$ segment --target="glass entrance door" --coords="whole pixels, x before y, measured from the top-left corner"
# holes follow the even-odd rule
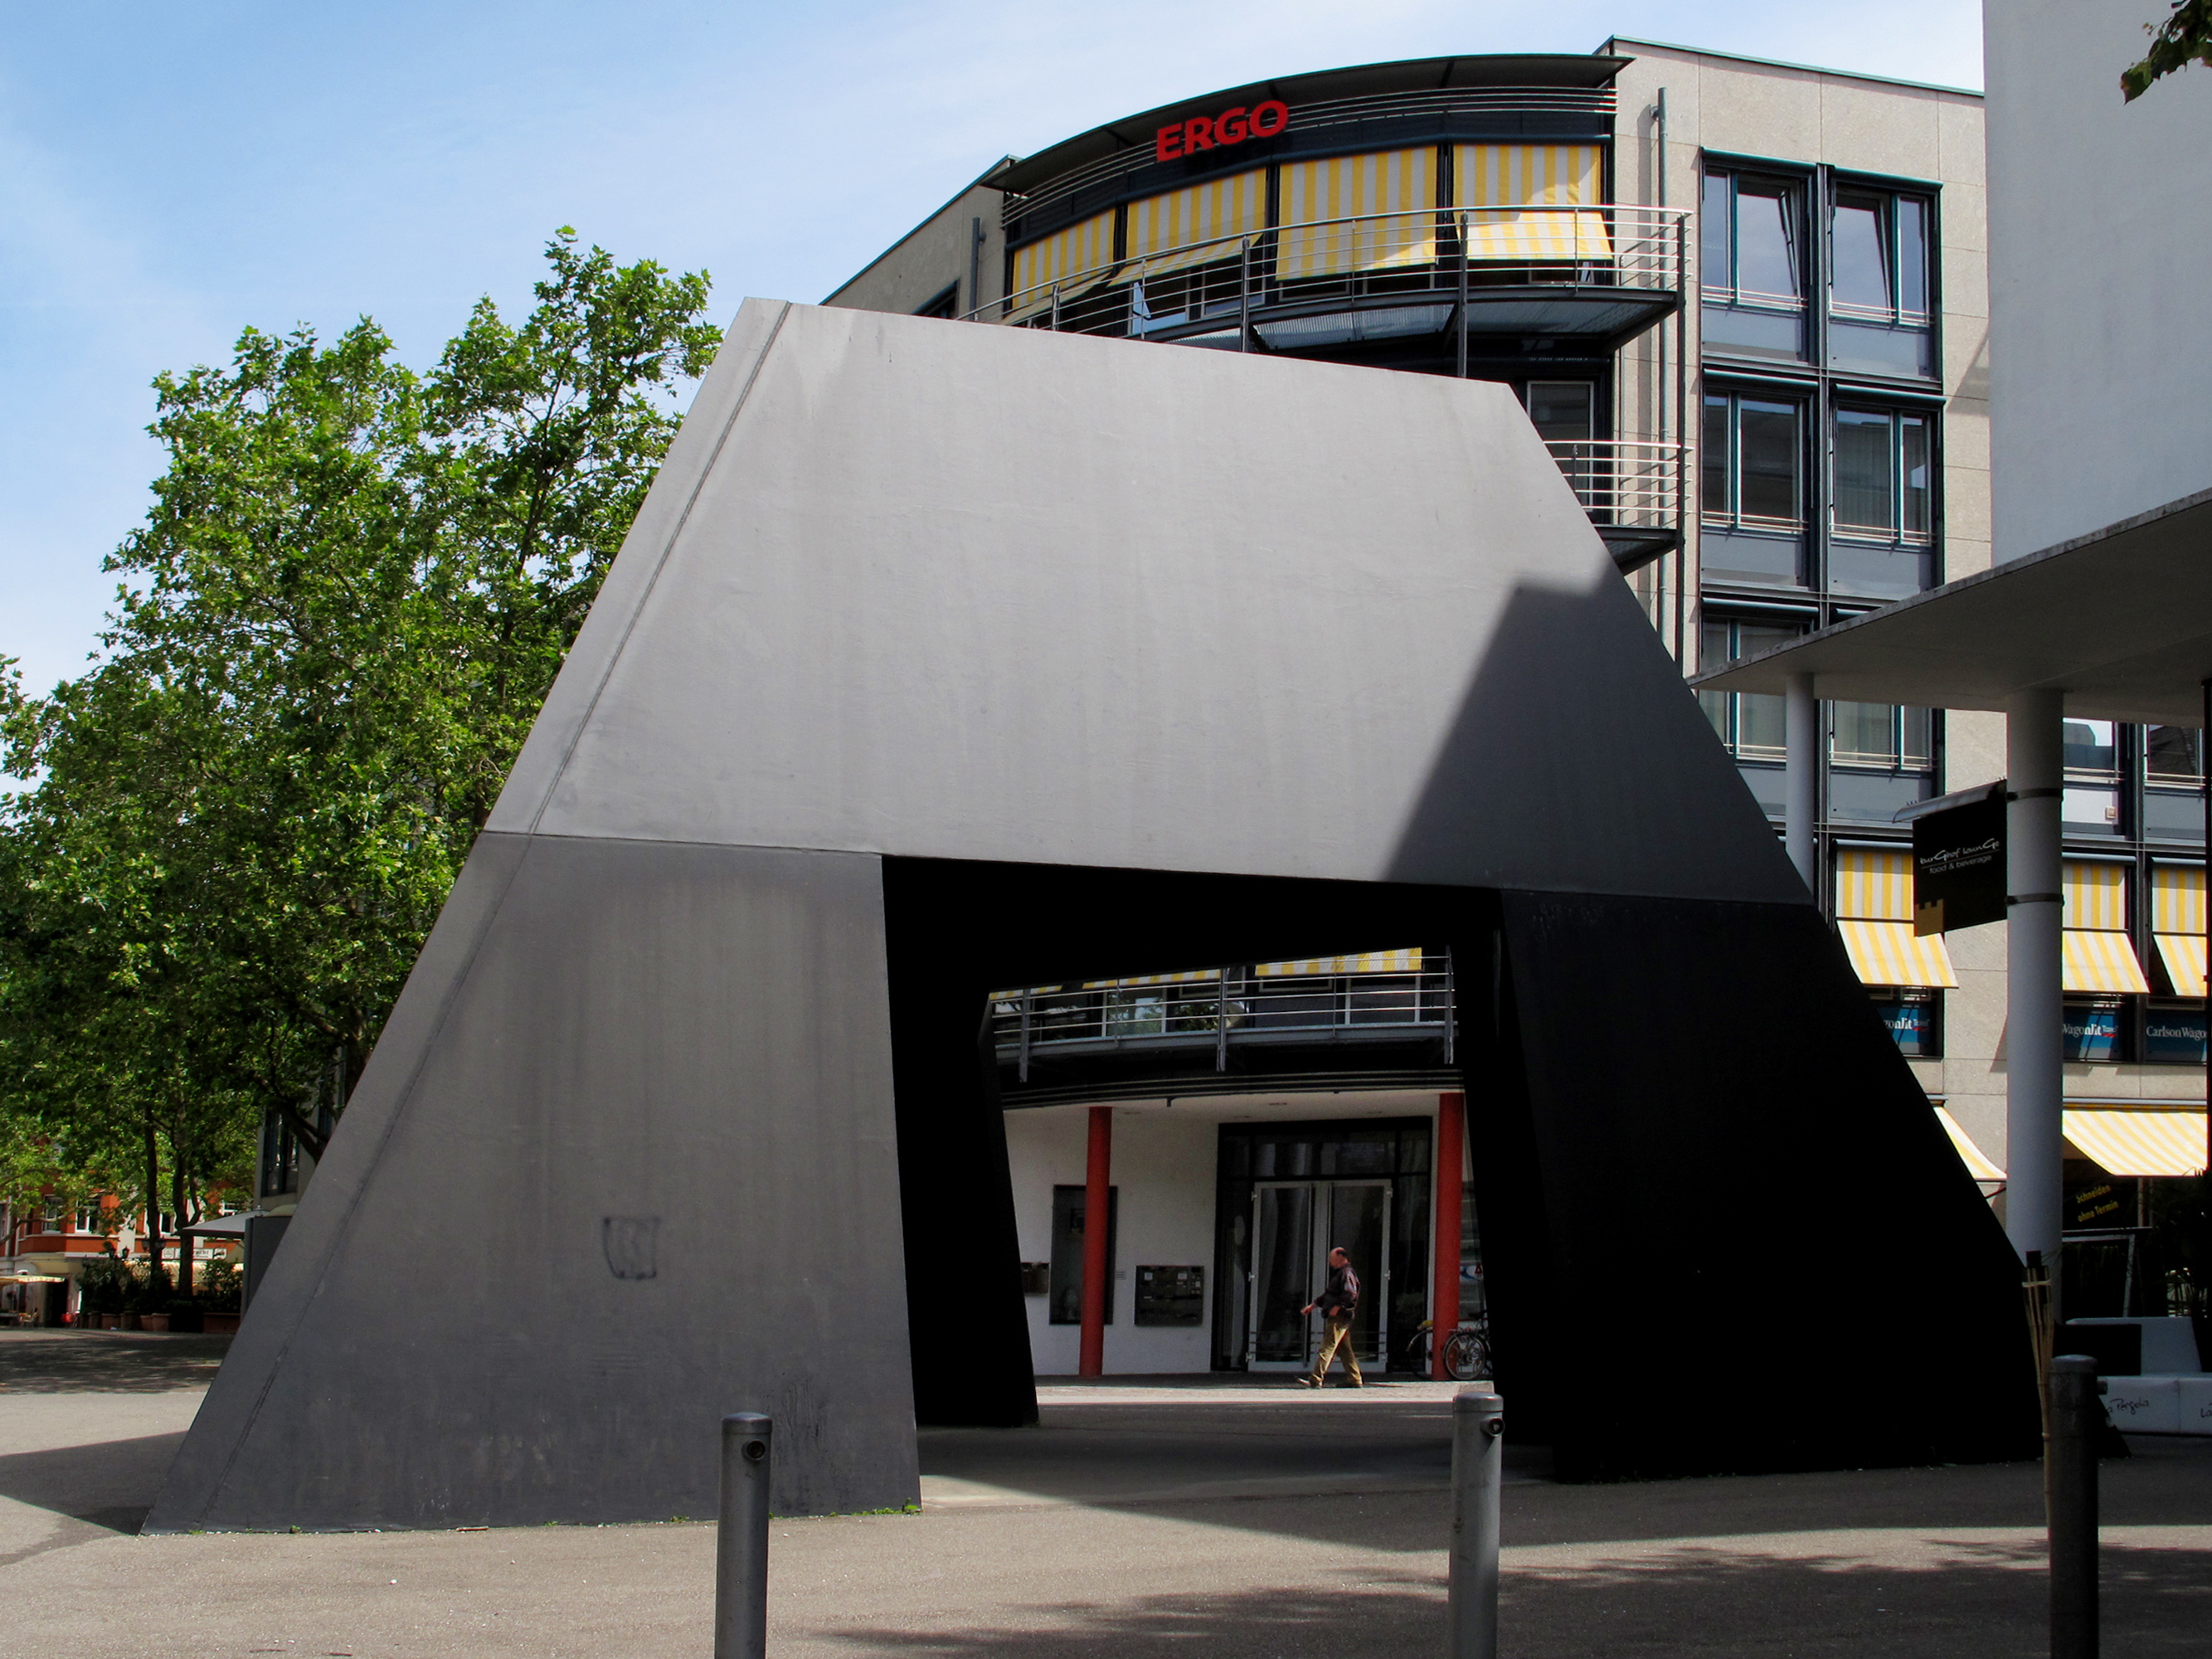
[[[1363,1288],[1351,1340],[1363,1364],[1379,1362],[1388,1352],[1389,1182],[1378,1180],[1350,1182],[1266,1182],[1255,1183],[1253,1200],[1249,1367],[1256,1370],[1299,1370],[1310,1367],[1316,1352],[1322,1316],[1301,1312],[1326,1284],[1328,1250],[1338,1244],[1346,1248]]]

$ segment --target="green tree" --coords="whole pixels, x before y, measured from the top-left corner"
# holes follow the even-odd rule
[[[281,337],[248,329],[228,365],[160,378],[154,433],[168,455],[147,521],[107,562],[125,580],[96,666],[41,699],[0,690],[8,770],[36,783],[0,808],[0,1112],[142,1167],[136,1186],[189,1215],[206,1183],[238,1167],[265,1111],[280,1115],[313,1157],[347,1096],[674,433],[682,382],[705,371],[720,335],[703,321],[708,279],[582,250],[565,228],[550,245],[534,309],[514,325],[484,301],[427,374],[410,373],[366,319],[326,345],[307,329]]]
[[[2152,47],[2144,58],[2125,70],[2119,79],[2125,102],[2141,97],[2156,80],[2185,69],[2191,62],[2212,65],[2212,0],[2172,0],[2170,14],[2162,24],[2145,24],[2145,32],[2151,36]]]

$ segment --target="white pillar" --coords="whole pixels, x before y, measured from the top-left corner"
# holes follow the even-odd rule
[[[1820,891],[1814,866],[1819,769],[1818,706],[1814,697],[1813,676],[1795,672],[1788,678],[1785,699],[1785,846],[1790,858],[1811,892]]]
[[[2016,692],[2008,704],[2008,1018],[2005,1041],[2008,1079],[2006,1227],[2021,1255],[2039,1249],[2055,1273],[2062,1230],[2063,1108],[2063,1020],[2061,795],[2063,781],[2063,697],[2056,691]]]

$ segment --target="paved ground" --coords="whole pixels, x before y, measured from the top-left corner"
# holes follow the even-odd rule
[[[1173,1650],[1261,1659],[1436,1652],[1441,1648],[1446,1391],[1419,1385],[1319,1395],[1260,1389],[1049,1388],[1037,1431],[927,1432],[922,1514],[778,1522],[772,1541],[772,1651],[780,1655],[1085,1659]],[[131,1536],[223,1340],[0,1333],[0,1656],[206,1659],[252,1653],[418,1659],[459,1656],[707,1656],[714,1532],[703,1525],[333,1535]],[[1516,1451],[1505,1507],[1504,1646],[1518,1659],[1652,1655],[2008,1658],[2043,1653],[2039,1473],[2028,1465],[1567,1487],[1544,1480],[1540,1452]],[[2132,1459],[2105,1464],[2106,1652],[2137,1656],[2212,1654],[2212,1443],[2134,1439]]]

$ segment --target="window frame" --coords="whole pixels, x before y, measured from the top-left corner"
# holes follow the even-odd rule
[[[1699,181],[1698,211],[1709,215],[1708,195],[1715,181],[1727,181],[1726,225],[1720,234],[1725,242],[1726,282],[1716,283],[1705,262],[1706,233],[1701,233],[1699,283],[1702,301],[1733,308],[1800,316],[1810,312],[1809,297],[1816,281],[1808,230],[1813,222],[1814,179],[1810,171],[1783,165],[1762,166],[1754,160],[1706,156]],[[1782,199],[1794,202],[1796,224],[1788,226],[1789,210],[1785,210],[1785,235],[1790,240],[1798,289],[1795,297],[1743,289],[1741,279],[1741,256],[1740,201],[1742,184],[1747,179],[1782,185],[1788,193]]]
[[[1702,527],[1802,538],[1808,533],[1813,523],[1812,474],[1809,438],[1814,400],[1809,395],[1780,386],[1749,389],[1730,382],[1703,389],[1699,432],[1698,515]],[[1742,405],[1747,403],[1790,405],[1796,410],[1797,422],[1795,486],[1797,512],[1793,520],[1746,515],[1742,510]],[[1705,472],[1712,459],[1705,434],[1709,415],[1717,403],[1727,405],[1727,441],[1723,458],[1726,506],[1717,513],[1705,505]]]
[[[1830,398],[1828,414],[1827,529],[1831,538],[1868,545],[1935,550],[1940,540],[1939,485],[1942,474],[1940,409],[1855,396],[1847,392]],[[1846,415],[1886,416],[1889,428],[1888,459],[1891,522],[1886,532],[1869,526],[1846,522],[1841,516],[1842,488],[1838,471],[1839,435]],[[1917,419],[1925,435],[1926,501],[1923,507],[1927,527],[1917,531],[1908,527],[1907,494],[1910,475],[1903,422]],[[1931,586],[1941,585],[1940,571]]]
[[[1933,329],[1937,303],[1936,275],[1940,244],[1936,233],[1937,191],[1895,182],[1838,173],[1826,191],[1825,234],[1829,251],[1824,291],[1827,315],[1847,321],[1878,323],[1898,327]],[[1836,298],[1835,218],[1851,195],[1879,198],[1880,234],[1888,297],[1886,305],[1879,307]],[[1904,303],[1903,217],[1899,205],[1909,200],[1922,208],[1921,281],[1928,303],[1925,310],[1909,309]]]

